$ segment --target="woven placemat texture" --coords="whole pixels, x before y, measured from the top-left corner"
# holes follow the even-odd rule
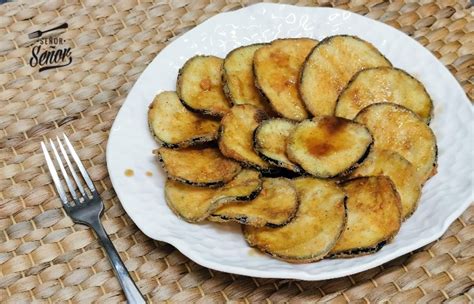
[[[107,1],[95,0],[80,2],[54,0],[6,3],[0,7],[0,303],[100,302],[113,303],[125,300],[120,287],[102,250],[90,229],[73,223],[65,214],[52,186],[38,142],[64,132],[68,134],[96,183],[106,206],[103,223],[141,290],[150,301],[216,303],[225,301],[248,302],[288,302],[303,303],[317,301],[336,303],[351,301],[357,303],[389,301],[393,303],[430,302],[469,303],[474,301],[474,207],[470,207],[449,229],[440,240],[379,267],[351,276],[338,279],[314,282],[252,278],[217,272],[200,266],[188,259],[170,245],[152,240],[139,231],[121,207],[107,173],[105,154],[108,133],[115,116],[134,82],[147,65],[170,40],[219,12],[232,10],[251,3],[230,0],[164,1],[153,3],[146,1]],[[339,7],[382,21],[407,33],[426,47],[445,64],[461,84],[471,100],[474,96],[474,33],[473,11],[468,1],[409,1],[358,0],[353,2],[343,1],[288,1],[297,5],[319,5]],[[69,66],[40,72],[29,64],[33,45],[27,33],[52,27],[65,22],[70,26],[59,34],[72,49],[73,62]]]

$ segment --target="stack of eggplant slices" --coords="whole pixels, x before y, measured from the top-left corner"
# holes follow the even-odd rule
[[[165,91],[156,96],[149,107],[148,120],[151,132],[160,145],[154,152],[166,172],[165,199],[172,211],[183,220],[193,223],[204,221],[240,223],[248,244],[276,258],[293,263],[313,262],[324,258],[351,257],[373,253],[379,250],[397,234],[401,225],[416,209],[423,184],[436,173],[437,155],[436,137],[428,125],[434,108],[432,102],[422,83],[406,72],[396,68],[370,43],[354,36],[340,35],[326,38],[320,42],[308,38],[280,39],[267,43],[247,45],[233,50],[223,59],[214,56],[198,55],[189,59],[179,71],[176,91]]]

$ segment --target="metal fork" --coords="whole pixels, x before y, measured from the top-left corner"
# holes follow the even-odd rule
[[[142,295],[131,278],[127,270],[113,244],[109,238],[100,221],[100,217],[103,212],[104,206],[102,201],[91,179],[68,138],[63,134],[65,144],[87,187],[84,187],[82,182],[75,170],[65,149],[59,137],[57,137],[57,143],[74,182],[74,184],[70,178],[67,172],[53,140],[49,139],[51,148],[64,180],[69,190],[69,197],[64,189],[53,162],[50,156],[45,143],[41,141],[41,146],[51,175],[56,188],[67,214],[76,223],[84,224],[90,227],[94,230],[106,252],[113,269],[129,303],[146,303]]]

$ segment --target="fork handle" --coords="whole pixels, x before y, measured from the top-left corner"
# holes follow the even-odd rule
[[[43,34],[48,32],[60,29],[64,29],[68,28],[68,24],[66,23],[64,23],[60,25],[51,29],[49,29],[41,32],[43,33]]]
[[[97,219],[90,224],[91,228],[93,228],[105,250],[110,261],[115,274],[124,292],[127,299],[128,303],[132,304],[139,303],[146,303],[141,293],[130,276],[127,270],[114,246],[112,242],[109,238],[99,219]]]

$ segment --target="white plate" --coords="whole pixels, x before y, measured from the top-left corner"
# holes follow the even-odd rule
[[[170,243],[191,259],[204,266],[221,271],[258,277],[289,278],[308,280],[328,279],[353,274],[379,265],[420,247],[438,238],[448,227],[468,206],[473,199],[473,136],[472,132],[473,110],[463,90],[447,69],[427,50],[406,35],[384,24],[347,11],[327,8],[307,8],[273,4],[259,4],[232,12],[220,14],[211,18],[178,38],[158,54],[141,75],[130,92],[113,125],[107,148],[107,164],[114,188],[125,210],[140,229],[151,238]],[[189,224],[177,218],[168,208],[164,200],[163,189],[165,178],[164,172],[159,168],[151,152],[157,145],[149,133],[146,116],[148,105],[156,94],[164,90],[174,90],[178,70],[186,60],[196,54],[210,54],[223,57],[235,47],[258,42],[266,42],[283,37],[311,37],[319,39],[336,34],[349,34],[356,35],[374,44],[394,65],[407,71],[423,82],[434,101],[435,113],[431,126],[436,134],[439,150],[439,161],[438,174],[425,185],[419,207],[413,216],[405,222],[396,238],[376,254],[350,259],[324,260],[316,263],[297,265],[287,263],[256,253],[247,246],[237,225],[199,224]],[[136,174],[132,177],[125,176],[124,170],[131,168]],[[153,177],[146,176],[145,171],[152,171]]]

